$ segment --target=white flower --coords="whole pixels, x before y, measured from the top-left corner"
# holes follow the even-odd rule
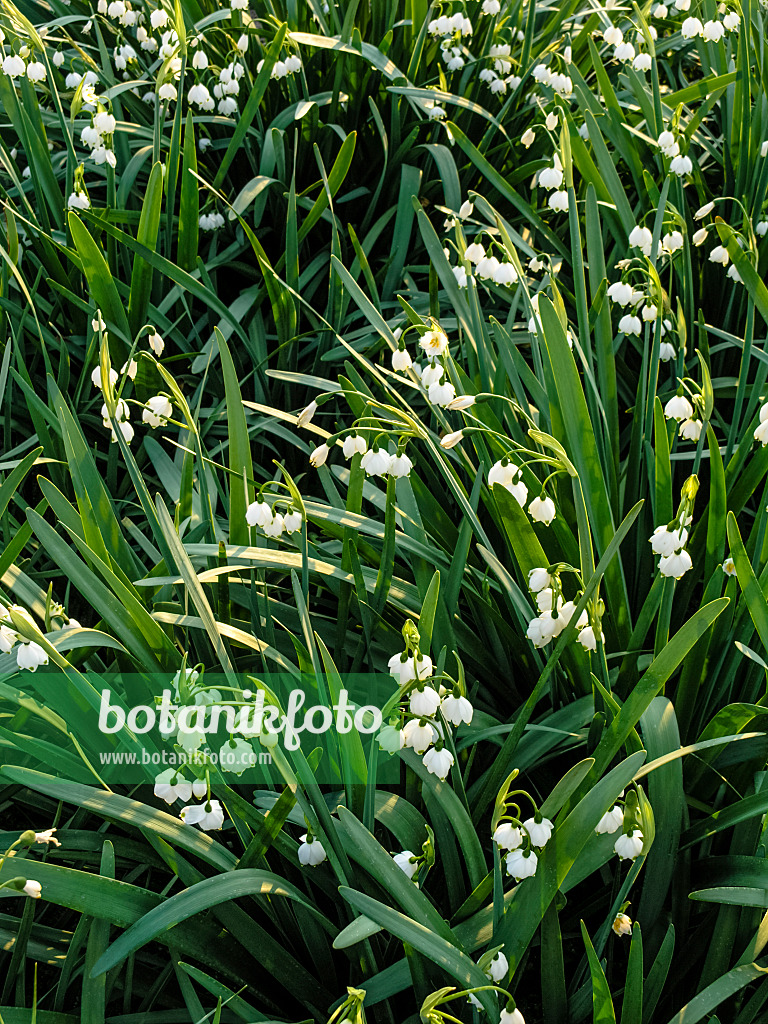
[[[454,758],[452,753],[444,747],[440,749],[433,747],[423,755],[422,762],[429,772],[435,775],[441,780],[445,780],[454,762]]]
[[[549,586],[536,592],[536,602],[539,612],[549,611],[553,611],[554,595],[553,590]],[[563,605],[562,597],[558,597],[554,610],[559,611]]]
[[[608,287],[607,292],[608,298],[619,305],[623,307],[629,304],[632,300],[634,290],[631,284],[622,282],[615,282]]]
[[[419,345],[428,356],[435,357],[441,356],[448,350],[448,340],[445,334],[441,329],[429,331],[422,335],[419,341]]]
[[[284,519],[281,513],[276,513],[273,517],[271,521],[266,524],[263,528],[265,535],[272,538],[279,538],[282,534],[284,530]]]
[[[697,230],[692,236],[692,240],[694,245],[698,247],[702,245],[707,238],[708,232],[706,228],[702,227]]]
[[[663,556],[667,556],[672,554],[684,546],[688,537],[688,533],[686,529],[669,530],[665,524],[656,528],[653,534],[649,539],[653,553]]]
[[[628,42],[623,42],[614,48],[614,58],[621,62],[627,62],[632,60],[635,56],[635,50],[633,45]]]
[[[553,829],[553,824],[548,818],[542,818],[541,821],[536,821],[536,817],[532,817],[523,822],[523,827],[528,833],[532,845],[539,848],[543,848],[550,839]]]
[[[301,68],[301,59],[296,55],[291,55],[286,58],[285,64],[288,74],[292,74],[298,72]]]
[[[159,88],[158,95],[161,100],[175,101],[177,97],[177,91],[174,85],[170,82],[166,82]]]
[[[79,209],[84,210],[90,208],[90,201],[87,195],[83,192],[72,192],[69,197],[67,205],[69,209]]]
[[[510,1011],[505,1008],[500,1011],[499,1024],[525,1024],[525,1020],[520,1010],[516,1007]]]
[[[300,845],[298,849],[298,859],[301,866],[316,866],[327,860],[327,855],[325,849],[317,838],[313,837],[310,841],[307,834],[300,837]]]
[[[670,167],[671,172],[681,177],[691,173],[693,165],[691,159],[687,156],[681,156],[677,155],[671,160]]]
[[[671,158],[678,155],[679,151],[679,145],[676,140],[674,134],[668,130],[662,131],[657,140],[657,144],[667,158]]]
[[[625,314],[619,321],[618,328],[619,332],[626,334],[639,336],[642,331],[642,325],[640,320],[636,315],[630,314]]]
[[[743,280],[737,269],[735,265],[731,265],[727,272],[727,277],[733,280],[738,283],[743,283]]]
[[[9,653],[19,638],[17,633],[10,629],[5,624],[0,627],[0,653]]]
[[[463,257],[468,261],[477,264],[485,257],[485,251],[482,245],[476,242],[474,242],[467,246]]]
[[[534,521],[541,522],[548,526],[555,517],[556,511],[554,501],[548,496],[544,497],[536,496],[528,507],[528,511]]]
[[[264,499],[258,499],[247,507],[245,518],[248,525],[252,527],[256,526],[263,527],[272,521],[273,515],[271,507]]]
[[[314,448],[309,457],[310,464],[315,468],[319,468],[320,466],[324,465],[328,457],[330,450],[329,446],[325,443],[324,443]]]
[[[428,115],[431,120],[439,120],[445,118],[447,114],[446,110],[441,106],[437,104],[434,104],[429,108]]]
[[[663,362],[668,362],[676,357],[676,351],[674,345],[668,342],[661,342],[659,349],[659,359]],[[663,327],[662,332],[663,334]]]
[[[659,570],[662,575],[666,577],[674,578],[679,580],[692,566],[692,559],[686,550],[678,551],[680,552],[661,557],[659,564]]]
[[[740,17],[738,13],[734,11],[731,11],[726,14],[723,20],[723,24],[728,31],[737,31],[740,25]]]
[[[652,66],[652,58],[650,54],[646,53],[640,53],[634,58],[633,67],[636,71],[643,72],[647,72],[651,70]]]
[[[625,913],[618,913],[615,917],[611,927],[615,934],[619,935],[619,936],[632,934],[632,921]]]
[[[486,969],[485,973],[494,983],[498,984],[506,977],[509,972],[509,962],[504,954],[501,950],[493,959]]]
[[[568,75],[555,73],[552,76],[550,83],[555,92],[564,97],[572,96],[573,90],[573,84],[572,80]]]
[[[551,577],[545,568],[533,568],[528,575],[528,585],[530,590],[535,593],[541,591],[550,586],[551,581]]]
[[[165,345],[164,341],[160,334],[155,331],[148,338],[148,342],[152,350],[158,358],[162,355]]]
[[[455,727],[459,727],[462,723],[470,724],[473,716],[473,707],[469,700],[462,696],[456,696],[449,694],[442,699],[440,710],[444,719]]]
[[[52,57],[53,62],[56,67],[60,67],[63,65],[65,58],[64,54],[60,51],[56,51]]]
[[[683,247],[683,236],[681,232],[676,230],[664,235],[662,239],[662,248],[666,251],[671,254],[677,251]]]
[[[431,658],[427,655],[418,653],[414,660],[414,677],[422,680],[431,677],[433,672],[433,664]]]
[[[728,576],[736,576],[737,574],[735,563],[732,557],[730,556],[726,558],[721,567],[724,573]]]
[[[543,64],[537,64],[533,70],[533,76],[536,81],[542,84],[546,85],[550,84],[552,73],[549,68]]]
[[[566,212],[569,207],[568,193],[564,190],[551,193],[548,200],[548,205],[554,212]]]
[[[760,421],[758,426],[755,430],[753,435],[755,440],[759,440],[764,447],[768,442],[768,402],[760,408]]]
[[[192,798],[192,784],[179,774],[176,768],[172,767],[161,773],[155,778],[154,795],[170,805],[179,800],[186,802]]]
[[[25,73],[25,64],[21,57],[12,54],[4,58],[2,66],[3,73],[8,77],[13,79],[22,75]]]
[[[679,435],[682,439],[693,441],[698,441],[700,437],[702,429],[702,421],[694,419],[687,419],[680,422]]]
[[[142,420],[152,428],[155,428],[166,424],[168,419],[172,414],[172,404],[166,396],[158,395],[148,399],[142,414]]]
[[[409,879],[413,879],[418,869],[418,863],[414,854],[410,850],[406,850],[393,856],[394,863],[404,872]]]
[[[563,179],[563,173],[561,169],[556,166],[543,168],[539,175],[538,182],[540,186],[549,190],[554,189],[558,189],[562,183]]]
[[[300,511],[293,509],[284,515],[284,524],[285,532],[289,535],[301,529],[303,520]]]
[[[95,114],[93,118],[94,128],[102,135],[109,135],[114,133],[116,126],[116,118],[111,114],[103,111]]]
[[[499,263],[493,275],[494,282],[500,285],[510,285],[514,283],[518,280],[518,275],[512,263]]]
[[[614,845],[614,849],[620,859],[627,859],[634,860],[638,855],[642,853],[643,845],[643,833],[638,829],[634,829],[630,835],[622,834],[616,841]]]
[[[493,841],[502,849],[512,851],[522,846],[524,840],[523,833],[520,827],[515,826],[510,822],[502,822],[496,829],[492,836]]]
[[[388,660],[388,666],[390,673],[398,682],[401,686],[406,684],[416,678],[414,659],[407,656],[406,652],[402,652],[394,655]]]
[[[608,811],[602,816],[595,829],[596,834],[611,834],[615,832],[622,826],[624,814],[623,809],[620,805],[614,805],[612,809]]]
[[[527,877],[531,877],[536,874],[537,862],[537,855],[532,851],[524,851],[518,848],[507,855],[506,862],[506,868],[509,875],[519,881]]]
[[[533,129],[529,128],[522,134],[520,141],[525,146],[525,148],[529,148],[535,140],[535,133]]]
[[[404,477],[408,476],[413,466],[411,459],[404,453],[399,453],[391,458],[390,466],[388,471],[390,475],[396,478]]]
[[[623,42],[623,34],[622,30],[615,26],[611,26],[604,31],[603,36],[605,43],[609,45],[617,46]]]
[[[500,0],[483,0],[482,7],[482,14],[487,15],[497,15],[500,11]]]
[[[53,834],[56,830],[55,828],[51,828],[39,833],[35,832],[35,843],[41,844],[52,845],[59,848],[61,845],[60,841]]]
[[[763,220],[759,222],[755,225],[755,234],[761,237],[765,236],[768,231],[768,221]]]
[[[45,65],[40,61],[29,62],[25,71],[30,82],[35,83],[45,80],[47,74]]]
[[[49,664],[49,658],[47,652],[39,645],[33,641],[29,642],[22,642],[17,649],[17,665],[19,669],[26,669],[33,672],[40,666]]]
[[[709,20],[703,24],[702,36],[706,41],[715,42],[719,41],[725,35],[725,27],[723,23],[713,20]]]
[[[434,383],[441,381],[445,373],[444,367],[433,360],[429,365],[422,370],[421,377],[421,382],[424,387],[429,388]]]
[[[463,439],[464,434],[463,430],[459,430],[445,435],[440,439],[440,447],[446,450],[452,449],[454,447]]]
[[[488,485],[492,488],[494,484],[498,483],[507,488],[510,489],[519,472],[519,467],[515,464],[506,460],[499,460],[491,468],[488,474]]]
[[[318,407],[317,401],[313,401],[300,412],[297,418],[297,427],[305,427],[310,423]]]
[[[361,461],[361,465],[368,476],[384,476],[389,472],[392,460],[392,456],[384,450],[375,446],[364,454]]]
[[[405,349],[396,349],[392,355],[392,365],[394,371],[405,372],[412,366],[412,360],[409,352]]]
[[[416,689],[411,692],[409,705],[411,713],[415,715],[419,718],[430,718],[434,716],[441,702],[438,692],[430,686],[425,686],[423,690]]]
[[[477,276],[481,278],[494,278],[497,271],[501,264],[497,258],[493,256],[486,256],[477,264],[476,271]]]
[[[41,898],[42,888],[41,883],[35,880],[26,880],[22,890],[23,893],[28,896],[36,899]]]
[[[683,420],[691,418],[693,414],[693,408],[690,402],[685,396],[680,395],[676,395],[667,402],[664,408],[664,414],[667,419],[674,419],[679,422]]]
[[[459,215],[460,219],[464,220],[468,218],[472,214],[473,210],[473,205],[468,199],[461,204],[459,211]]]
[[[342,448],[343,454],[345,459],[350,459],[356,454],[364,455],[367,450],[367,444],[365,438],[361,435],[353,434],[349,434],[344,440]]]
[[[577,640],[582,647],[586,650],[593,651],[597,650],[597,639],[595,635],[594,629],[591,625],[587,625],[577,634]],[[601,631],[601,642],[604,642],[604,636]]]
[[[681,30],[683,38],[688,39],[692,39],[699,35],[703,35],[704,28],[700,20],[695,17],[688,17],[683,22]]]
[[[205,70],[208,66],[208,58],[206,54],[202,49],[198,48],[195,53],[192,59],[192,67],[196,70]]]
[[[420,719],[409,719],[402,731],[405,746],[411,748],[417,753],[422,754],[430,747],[437,735],[435,728],[426,720],[422,726]]]
[[[224,821],[224,813],[219,800],[211,800],[203,804],[185,806],[180,812],[180,817],[185,824],[192,825],[197,824],[204,831],[221,829]]]
[[[652,232],[646,227],[641,227],[636,225],[630,232],[628,238],[630,246],[637,247],[641,249],[645,255],[650,256],[653,237]]]
[[[652,322],[657,318],[658,312],[657,308],[655,304],[647,304],[642,307],[641,314],[642,320],[645,322]]]
[[[442,383],[435,382],[429,386],[428,393],[428,399],[431,404],[441,406],[447,406],[456,396],[455,388],[453,384],[447,381]]]

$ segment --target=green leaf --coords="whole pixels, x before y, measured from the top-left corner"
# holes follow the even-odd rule
[[[137,243],[153,252],[157,247],[157,243],[163,196],[163,165],[158,161],[153,165],[143,202],[137,235]],[[146,322],[152,283],[153,268],[147,261],[139,256],[134,259],[130,288],[128,316],[132,339]]]
[[[592,983],[593,1009],[593,1024],[615,1024],[615,1012],[610,991],[606,977],[588,934],[585,924],[581,920],[581,928],[582,936],[586,949]]]
[[[68,223],[89,287],[93,301],[110,329],[110,336],[116,331],[114,361],[120,366],[125,360],[132,337],[128,319],[111,273],[102,253],[85,226],[74,212],[70,211],[68,217]]]
[[[338,893],[356,909],[396,937],[414,948],[433,963],[447,972],[463,986],[468,988],[488,985],[488,979],[476,964],[464,953],[442,937],[433,933],[429,928],[392,909],[364,894],[342,885]],[[486,991],[477,993],[477,998],[489,1014],[495,1014],[495,997]]]
[[[192,916],[219,904],[248,895],[275,897],[280,896],[294,900],[306,908],[324,924],[326,920],[303,895],[299,890],[285,880],[271,872],[254,869],[245,869],[205,879],[166,900],[144,916],[121,935],[104,953],[93,967],[92,977],[98,976],[120,963],[129,955],[157,937]]]

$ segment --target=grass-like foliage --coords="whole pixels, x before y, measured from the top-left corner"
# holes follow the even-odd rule
[[[768,248],[768,16],[764,0],[600,3],[588,0],[93,0],[0,0],[0,432],[0,826],[0,1020],[6,1024],[198,1024],[221,1021],[545,1024],[757,1024],[768,1021],[768,867],[765,838],[768,683]],[[246,708],[259,692],[273,712],[300,683],[323,716],[353,678],[383,717],[375,737],[358,728],[294,744],[265,728],[143,732],[133,708],[155,709],[164,689],[191,714]],[[198,752],[196,763],[176,770],[141,755]],[[118,725],[105,731],[97,722],[107,688]]]

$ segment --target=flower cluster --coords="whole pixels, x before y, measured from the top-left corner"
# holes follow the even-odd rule
[[[246,521],[249,527],[260,527],[266,536],[275,539],[279,538],[284,532],[289,536],[301,529],[303,519],[301,514],[294,506],[291,501],[285,500],[286,509],[285,513],[278,512],[260,494],[256,501],[250,504],[246,511]],[[278,499],[278,503],[282,500]]]
[[[457,727],[472,722],[473,706],[467,698],[462,669],[459,661],[459,677],[457,681],[445,673],[435,678],[431,657],[420,652],[418,632],[412,621],[408,620],[403,630],[407,649],[390,657],[388,664],[390,673],[399,685],[398,702],[408,698],[407,705],[400,709],[400,718],[382,728],[379,735],[379,744],[390,753],[408,747],[423,756],[422,762],[429,772],[444,781],[454,763],[454,756],[446,744],[446,725]]]
[[[518,773],[515,769],[507,779],[497,798],[492,820],[492,839],[501,852],[505,853],[507,873],[517,881],[535,875],[538,864],[538,857],[552,836],[554,827],[553,822],[543,816],[533,798],[524,789],[510,790],[511,783]],[[512,797],[523,796],[533,806],[533,814],[524,821],[521,820],[521,810],[519,805]]]
[[[661,575],[679,580],[692,566],[691,556],[685,549],[689,534],[688,529],[692,521],[692,509],[698,487],[698,478],[691,475],[683,486],[682,499],[677,515],[670,523],[657,527],[649,539],[653,553],[660,556],[659,569]]]
[[[571,622],[576,611],[576,602],[572,600],[564,601],[560,576],[565,567],[559,563],[553,566],[535,568],[530,571],[528,578],[528,585],[535,598],[539,614],[529,622],[526,635],[536,648],[542,648],[558,637]],[[585,650],[594,651],[597,647],[597,639],[594,627],[590,623],[588,612],[584,610],[576,621],[577,639]],[[598,615],[602,615],[602,604],[597,602]],[[601,631],[599,640],[604,641],[604,637]]]
[[[633,860],[643,852],[644,836],[637,823],[637,796],[632,790],[623,802],[617,802],[607,811],[602,816],[595,829],[595,834],[614,834],[621,829],[621,833],[614,843],[614,850],[620,860],[626,859]]]
[[[26,830],[11,844],[0,858],[0,869],[4,866],[6,860],[14,857],[18,848],[28,848],[36,844],[51,845],[55,847],[60,847],[62,843],[54,836],[55,828],[51,828],[38,833],[31,829]],[[15,894],[24,895],[33,899],[40,899],[42,895],[42,886],[39,881],[22,876],[14,876],[0,883],[0,895],[6,896]]]
[[[617,330],[625,335],[641,336],[645,324],[652,324],[659,320],[659,335],[662,340],[673,330],[673,323],[668,317],[663,317],[660,300],[655,300],[643,290],[635,287],[628,281],[623,279],[608,286],[607,295],[610,301],[621,308],[630,308],[620,317]],[[665,234],[661,242],[661,251],[671,255],[683,246],[683,238],[681,232],[675,230]],[[661,340],[659,346],[659,360],[666,362],[676,357],[676,347],[668,341]]]

